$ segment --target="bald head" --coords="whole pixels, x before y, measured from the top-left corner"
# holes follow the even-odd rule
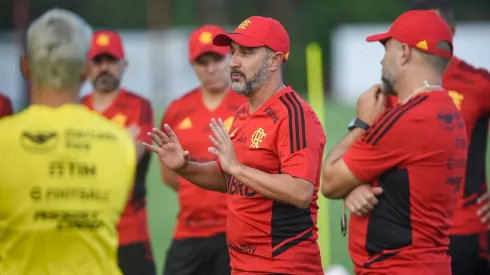
[[[79,16],[69,11],[61,9],[52,9],[44,14],[33,22],[29,27],[27,33],[27,53],[26,51],[27,62],[23,62],[23,71],[25,76],[30,78],[33,84],[40,88],[63,89],[74,89],[81,85],[82,76],[85,69],[92,31],[91,27]]]

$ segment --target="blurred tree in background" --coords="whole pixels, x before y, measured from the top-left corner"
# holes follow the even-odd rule
[[[78,13],[96,28],[127,29],[163,29],[175,26],[195,26],[203,24],[216,24],[228,26],[236,26],[243,20],[252,15],[272,16],[281,22],[289,32],[292,47],[290,60],[285,68],[285,78],[287,83],[292,85],[299,90],[304,90],[306,86],[304,49],[306,44],[313,41],[319,43],[324,51],[324,71],[325,87],[329,87],[329,76],[332,69],[329,66],[330,34],[335,27],[343,23],[376,22],[390,22],[408,7],[410,0],[378,0],[374,1],[356,0],[345,1],[339,0],[256,0],[241,1],[219,0],[61,0],[0,0],[0,29],[21,29],[26,27],[27,22],[38,16],[50,8],[57,7],[68,9]],[[458,20],[465,21],[490,20],[490,0],[453,0]]]

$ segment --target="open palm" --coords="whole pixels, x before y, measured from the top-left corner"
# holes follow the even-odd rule
[[[169,125],[165,124],[164,127],[165,133],[154,127],[148,134],[153,141],[157,146],[143,142],[143,146],[147,149],[154,152],[158,154],[159,160],[167,167],[171,170],[176,171],[180,170],[186,167],[190,159],[189,155],[189,151],[183,149],[176,135]]]

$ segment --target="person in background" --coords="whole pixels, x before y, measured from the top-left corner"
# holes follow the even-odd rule
[[[70,274],[121,275],[117,259],[117,245],[118,239],[117,224],[132,187],[136,164],[136,152],[133,140],[127,132],[79,103],[79,90],[86,77],[87,61],[86,57],[89,49],[92,30],[84,20],[74,13],[60,9],[54,9],[47,12],[33,22],[27,30],[26,52],[21,59],[21,72],[30,85],[30,106],[22,112],[0,120],[0,202],[0,274],[24,275],[31,274]]]
[[[12,104],[9,98],[5,95],[0,93],[0,118],[3,117],[14,114],[13,113],[13,109]]]
[[[467,153],[467,142],[465,125],[460,113],[442,85],[442,76],[453,55],[452,35],[448,26],[434,11],[407,11],[396,19],[387,32],[367,37],[368,42],[380,41],[386,51],[382,61],[382,81],[360,96],[357,104],[358,116],[349,127],[350,133],[330,151],[324,163],[322,192],[326,197],[334,199],[345,199],[345,207],[351,211],[349,231],[349,249],[357,274],[376,274],[403,275],[412,273],[451,275],[451,260],[447,253],[449,246],[449,230],[459,191],[464,179],[466,157]],[[396,94],[400,104],[385,109],[385,94]]]
[[[202,188],[226,193],[228,210],[226,234],[233,275],[246,274],[300,274],[323,275],[319,246],[317,242],[317,192],[319,188],[320,172],[326,137],[321,124],[313,109],[289,86],[284,85],[282,74],[283,64],[289,59],[290,43],[288,33],[277,20],[259,16],[253,16],[240,23],[233,33],[222,33],[213,38],[213,44],[217,46],[229,46],[231,51],[230,72],[233,90],[247,98],[247,102],[240,106],[230,129],[226,128],[224,118],[212,118],[209,126],[214,134],[207,136],[211,143],[208,151],[217,157],[216,161],[201,162],[190,161],[193,153],[183,148],[176,134],[168,124],[163,125],[164,131],[155,128],[149,133],[156,145],[144,144],[146,148],[158,154],[160,162],[194,184]]]
[[[120,86],[121,79],[127,64],[122,39],[116,32],[104,30],[93,33],[91,47],[88,55],[90,67],[89,76],[94,90],[82,99],[84,105],[108,118],[118,125],[126,128],[133,138],[137,153],[137,168],[132,192],[118,226],[119,234],[119,249],[118,254],[120,267],[125,275],[152,275],[156,272],[151,249],[146,207],[146,178],[150,157],[149,152],[142,146],[141,142],[150,140],[146,133],[151,130],[154,124],[152,107],[149,101],[138,95]]]
[[[162,119],[162,132],[164,124],[169,124],[181,138],[180,142],[184,148],[189,148],[192,152],[192,160],[202,162],[215,161],[216,157],[207,151],[208,137],[212,133],[208,125],[213,117],[223,117],[228,130],[239,107],[247,98],[234,92],[231,87],[229,72],[229,47],[221,47],[213,45],[212,41],[216,34],[226,32],[223,28],[212,25],[205,25],[192,32],[189,39],[189,61],[200,81],[201,85],[170,104]],[[161,162],[161,174],[163,182],[178,193],[180,209],[172,243],[169,249],[164,271],[164,275],[223,275],[230,274],[230,260],[226,240],[226,219],[227,213],[226,194],[206,190],[196,186],[168,168]]]

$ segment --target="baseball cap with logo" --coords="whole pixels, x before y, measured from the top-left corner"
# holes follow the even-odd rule
[[[213,44],[213,38],[218,34],[223,33],[226,31],[221,27],[213,25],[204,25],[191,33],[189,40],[189,61],[193,61],[200,56],[206,53],[214,53],[222,56],[226,56],[229,52],[229,47],[217,46]]]
[[[213,40],[214,45],[221,46],[229,46],[233,41],[242,46],[251,48],[265,46],[276,52],[282,52],[284,55],[283,61],[288,61],[290,50],[290,43],[288,34],[282,25],[275,19],[258,16],[253,16],[243,21],[238,27],[237,27],[233,33],[223,33],[216,36]]]
[[[92,37],[91,46],[88,54],[88,58],[92,59],[100,55],[105,54],[111,55],[117,59],[123,59],[125,54],[124,53],[124,49],[121,37],[117,33],[112,31],[102,30],[103,31],[98,31],[94,33]]]
[[[370,42],[378,41],[382,43],[391,38],[395,39],[423,52],[449,59],[453,56],[453,44],[451,31],[449,27],[438,14],[430,10],[411,10],[400,15],[393,23],[388,31],[384,33],[372,35],[367,37],[366,40]],[[450,47],[449,51],[441,45],[448,43]]]

